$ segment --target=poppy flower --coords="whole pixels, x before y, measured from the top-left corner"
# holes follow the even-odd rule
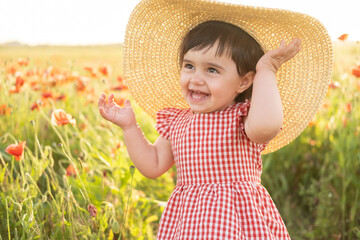
[[[61,101],[61,100],[65,101],[66,99],[66,95],[64,94],[62,94],[57,96],[56,95],[55,100]]]
[[[16,67],[12,65],[13,66],[11,66],[6,70],[7,74],[15,75],[16,71],[17,73],[17,68]]]
[[[54,97],[53,96],[52,92],[50,91],[44,91],[44,93],[43,91],[41,95],[43,99],[46,99]]]
[[[37,102],[34,102],[30,108],[33,112],[35,109],[37,110],[41,109],[40,108]]]
[[[86,90],[86,84],[87,84],[84,78],[79,78],[77,81],[76,85],[76,89],[78,92],[82,92]]]
[[[71,176],[76,177],[76,171],[73,165],[69,165],[66,169],[66,176]]]
[[[12,109],[5,104],[1,104],[3,105],[0,105],[0,116],[5,115],[10,115],[10,114],[12,110]]]
[[[110,67],[108,66],[100,66],[98,69],[98,71],[104,75],[104,76],[108,76],[110,73]]]
[[[123,107],[125,102],[125,99],[121,97],[114,97],[114,102],[118,105]]]
[[[346,103],[345,108],[345,112],[348,113],[352,111],[352,104],[350,103]]]
[[[72,116],[71,115],[66,113],[63,109],[56,109],[52,112],[51,119],[52,123],[57,126],[60,126],[65,125],[71,123],[69,124],[74,125],[76,124],[76,120],[72,118]]]
[[[360,77],[360,65],[355,67],[352,69],[352,75],[354,75],[356,77]]]
[[[123,78],[121,76],[117,76],[117,81],[121,82],[122,84],[123,82]]]
[[[344,41],[348,39],[348,34],[343,34],[337,38],[340,39],[338,40]]]
[[[15,84],[16,88],[19,88],[23,86],[25,82],[24,78],[22,77],[21,73],[17,72],[16,75],[16,82]]]
[[[17,144],[10,144],[5,150],[7,153],[14,156],[16,161],[22,160],[23,158],[23,154],[26,142],[27,141],[23,141]]]
[[[27,66],[29,62],[29,59],[25,58],[18,58],[18,60],[17,61],[20,66]]]
[[[121,85],[111,87],[111,90],[115,91],[119,91],[126,90],[129,88],[125,85],[123,84],[119,84]]]
[[[84,66],[84,70],[88,72],[89,72],[92,77],[96,77],[96,70],[94,68],[86,66],[85,68]]]

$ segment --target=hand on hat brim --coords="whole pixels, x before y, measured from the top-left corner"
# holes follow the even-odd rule
[[[287,45],[286,44],[285,40],[280,41],[280,46],[276,49],[270,51],[263,55],[258,62],[256,68],[257,71],[265,69],[272,70],[275,74],[282,64],[288,61],[296,55],[301,49],[301,40],[297,38],[294,38],[291,43]]]

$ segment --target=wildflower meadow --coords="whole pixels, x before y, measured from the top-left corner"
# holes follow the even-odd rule
[[[0,240],[25,239],[155,239],[159,221],[166,202],[176,183],[176,171],[174,167],[158,179],[146,179],[134,168],[124,146],[121,129],[101,118],[97,108],[98,97],[102,92],[109,93],[114,92],[117,104],[122,105],[125,99],[132,99],[122,76],[122,45],[78,47],[42,46],[35,47],[21,46],[0,46]],[[341,39],[334,42],[334,69],[327,95],[317,115],[301,135],[284,148],[263,156],[263,167],[262,184],[267,188],[282,216],[292,239],[360,239],[360,44]],[[133,102],[137,119],[146,136],[153,142],[159,136],[154,127],[156,123]]]

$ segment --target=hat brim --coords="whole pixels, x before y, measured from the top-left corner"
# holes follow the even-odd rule
[[[301,51],[292,59],[282,65],[277,74],[277,82],[284,110],[283,129],[268,145],[262,153],[263,154],[275,151],[291,142],[305,129],[318,110],[327,92],[332,70],[333,58],[332,42],[324,26],[316,19],[308,15],[287,10],[239,5],[210,1],[188,0],[146,0],[139,3],[135,8],[132,13],[127,26],[124,45],[124,78],[132,96],[142,109],[154,118],[158,110],[168,107],[188,108],[187,104],[183,98],[179,83],[179,51],[182,40],[189,30],[200,23],[211,20],[217,20],[234,24],[249,33],[262,47],[265,52],[278,47],[281,40],[283,39],[289,42],[294,38],[302,39]]]

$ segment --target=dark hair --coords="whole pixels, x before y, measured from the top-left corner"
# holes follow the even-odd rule
[[[224,54],[228,54],[231,59],[235,62],[239,76],[244,76],[246,73],[251,71],[256,72],[256,65],[259,59],[263,56],[264,52],[258,42],[246,32],[237,26],[221,21],[208,21],[199,24],[194,28],[189,31],[183,40],[180,51],[180,63],[182,63],[184,56],[190,49],[201,50],[207,47],[211,47],[218,41],[218,47],[216,53],[217,56],[221,56]],[[238,95],[235,99],[236,102],[241,102],[247,99],[251,99],[252,91],[252,83],[251,86],[246,90]]]

